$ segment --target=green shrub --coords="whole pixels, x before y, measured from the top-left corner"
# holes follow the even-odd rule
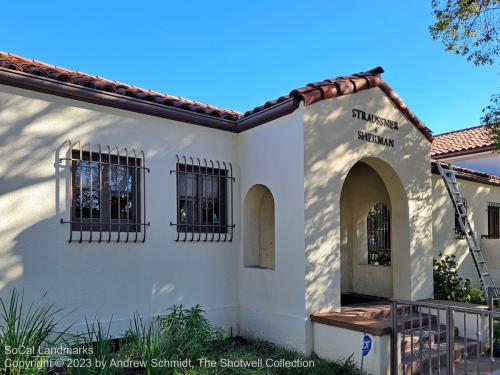
[[[197,305],[189,309],[184,308],[181,304],[178,306],[174,305],[167,316],[161,319],[161,330],[165,337],[166,344],[171,347],[178,348],[178,358],[187,358],[195,360],[206,354],[209,346],[219,343],[223,340],[223,330],[211,325],[207,318],[203,316],[203,311],[199,305]]]
[[[125,333],[122,346],[118,354],[118,359],[128,359],[144,362],[144,373],[148,375],[165,374],[169,372],[165,369],[153,366],[153,359],[162,360],[173,360],[177,358],[178,349],[167,345],[161,334],[160,327],[160,319],[152,319],[147,323],[137,312],[131,320],[129,329]]]
[[[225,339],[222,345],[217,347],[212,346],[207,356],[208,359],[219,360],[222,358],[235,361],[244,360],[249,361],[260,359],[263,361],[263,367],[251,368],[228,367],[224,368],[217,366],[213,368],[202,367],[198,367],[189,372],[189,375],[217,375],[221,374],[230,375],[297,375],[305,374],[312,375],[360,375],[361,373],[351,358],[341,360],[333,361],[321,359],[314,355],[310,356],[306,356],[297,352],[265,341],[254,339],[247,339],[239,337]],[[302,360],[313,361],[314,365],[308,368],[302,367],[270,367],[266,366],[266,362],[269,358],[272,361],[282,359],[286,361]]]
[[[243,360],[255,360],[263,358],[291,360],[302,359],[310,359],[314,361],[314,368],[307,369],[307,374],[360,374],[358,370],[350,358],[344,361],[327,361],[314,357],[306,357],[296,352],[259,340],[248,340],[240,337],[224,339],[222,329],[213,326],[203,314],[204,312],[199,305],[189,308],[174,305],[169,311],[168,315],[147,321],[136,313],[130,321],[130,327],[119,340],[113,338],[111,331],[111,321],[104,323],[98,319],[86,322],[84,330],[75,334],[68,334],[66,330],[58,331],[59,321],[56,317],[60,311],[45,303],[31,304],[27,309],[23,303],[23,295],[14,290],[8,303],[0,299],[0,375],[40,375],[49,373],[49,369],[44,365],[49,357],[29,354],[6,355],[5,346],[16,347],[24,346],[38,348],[61,346],[68,348],[81,349],[61,358],[65,360],[65,375],[119,375],[123,374],[172,375],[188,374],[195,375],[208,375],[224,373],[228,375],[261,374],[303,374],[304,368],[240,368],[200,367],[197,362],[199,358]],[[187,369],[177,368],[153,367],[153,360],[181,360],[190,359],[195,367]],[[34,361],[41,364],[40,368],[26,369],[6,368],[5,363],[6,359],[24,361]],[[127,361],[140,361],[143,366],[135,371],[125,365]],[[112,367],[112,362],[120,364]]]
[[[87,350],[81,350],[75,354],[66,359],[71,361],[72,366],[66,366],[66,370],[65,374],[72,375],[90,375],[99,374],[106,375],[117,374],[119,369],[115,367],[106,366],[104,369],[103,364],[109,364],[114,355],[114,350],[111,332],[112,319],[105,325],[101,320],[97,319],[89,322],[86,318],[84,330],[65,339],[67,347],[81,348]]]
[[[60,322],[59,317],[61,310],[55,309],[53,305],[43,302],[45,293],[38,303],[33,302],[27,308],[24,304],[24,292],[19,293],[15,288],[11,294],[9,303],[0,298],[0,373],[8,375],[27,374],[44,374],[47,370],[44,365],[47,361],[47,356],[39,355],[39,350],[55,345],[64,334],[66,330],[58,331]],[[15,361],[24,362],[33,361],[33,368],[21,369],[10,365]],[[13,349],[22,349],[16,353]]]
[[[434,258],[433,261],[434,288],[434,298],[437,299],[469,303],[486,304],[483,293],[480,289],[472,287],[470,279],[464,279],[458,275],[456,256],[454,255],[448,255],[444,256],[440,253],[438,259]]]

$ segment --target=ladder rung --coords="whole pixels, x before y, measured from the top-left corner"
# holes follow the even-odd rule
[[[486,272],[488,273],[483,273],[480,275],[485,276],[490,276],[490,273]]]

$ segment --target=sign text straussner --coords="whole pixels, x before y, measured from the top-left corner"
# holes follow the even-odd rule
[[[352,109],[352,117],[375,124],[376,125],[383,126],[395,130],[399,130],[398,122],[381,117],[375,115],[361,110],[356,109]],[[390,147],[394,147],[394,139],[385,137],[378,135],[361,131],[357,131],[357,139],[363,140],[368,142],[373,143],[384,145]]]

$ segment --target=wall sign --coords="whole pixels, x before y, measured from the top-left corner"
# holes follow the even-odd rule
[[[381,126],[389,128],[393,130],[399,130],[398,122],[384,118],[371,113],[366,112],[358,109],[352,108],[352,117],[364,121],[369,122],[377,126]],[[395,144],[394,139],[362,131],[357,131],[357,139],[372,143],[378,144],[390,147],[394,147]],[[375,133],[379,130],[375,127],[374,131]]]
[[[394,139],[388,138],[365,132],[361,131],[358,131],[357,138],[368,142],[379,144],[391,147],[394,147]]]
[[[394,121],[374,115],[375,114],[368,113],[364,111],[356,109],[352,109],[352,117],[378,125],[390,128],[394,130],[399,130],[398,123]]]

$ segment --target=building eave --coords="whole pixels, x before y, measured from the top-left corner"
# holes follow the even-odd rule
[[[203,126],[215,129],[237,133],[247,130],[291,113],[299,106],[300,102],[297,98],[290,98],[249,116],[236,120],[229,120],[178,108],[169,107],[159,104],[100,90],[73,84],[68,82],[55,81],[52,79],[0,67],[0,84],[29,90],[42,93],[109,107],[182,122]]]
[[[453,166],[455,173],[456,177],[460,179],[493,186],[500,187],[500,176],[493,175],[482,172],[476,171],[461,167]],[[437,166],[435,162],[431,162],[431,172],[434,174],[440,175]]]
[[[458,157],[460,157],[472,155],[478,155],[491,152],[496,150],[496,148],[493,144],[489,146],[485,146],[485,147],[462,150],[446,153],[434,155],[432,155],[433,158],[437,160],[452,159]]]

